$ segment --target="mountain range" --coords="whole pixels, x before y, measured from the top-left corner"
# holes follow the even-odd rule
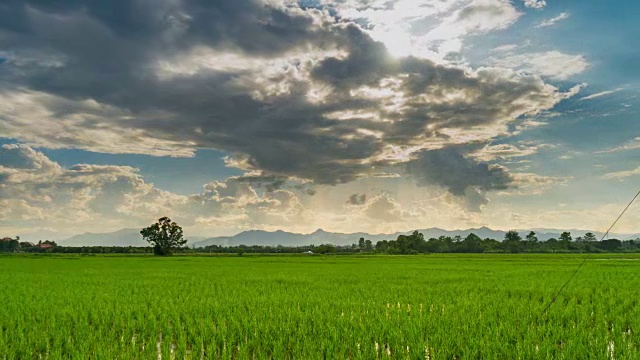
[[[149,243],[143,240],[139,229],[123,229],[110,233],[87,233],[76,235],[66,239],[59,240],[57,243],[62,246],[127,246],[144,247],[149,246]],[[203,241],[205,237],[194,237],[189,239],[193,242]]]
[[[215,237],[191,243],[191,247],[202,247],[213,245],[235,246],[240,245],[281,245],[286,246],[317,245],[328,243],[336,245],[349,245],[357,242],[361,237],[370,240],[374,243],[381,240],[395,240],[400,235],[408,235],[413,231],[386,234],[351,233],[349,234],[328,232],[319,229],[310,234],[302,234],[279,231],[271,232],[256,230],[246,231],[230,237]],[[495,230],[485,227],[462,230],[447,230],[439,228],[432,228],[416,230],[424,235],[425,239],[436,238],[443,235],[452,237],[457,236],[465,237],[472,232],[482,238],[490,238],[498,240],[503,240],[507,231]],[[558,238],[564,230],[552,229],[534,229],[539,240],[545,241],[551,238]],[[624,240],[639,238],[640,234],[610,234],[608,238],[616,238]],[[590,230],[579,230],[573,229],[569,230],[574,238],[584,236]],[[518,230],[523,238],[531,230]],[[599,239],[605,234],[601,232],[591,231]]]
[[[395,240],[400,235],[409,235],[412,231],[387,234],[370,234],[362,232],[350,234],[329,232],[319,229],[309,234],[292,233],[280,230],[272,232],[260,230],[245,231],[232,236],[212,237],[187,237],[189,247],[203,247],[211,245],[233,246],[244,245],[294,246],[317,245],[328,243],[336,245],[349,245],[357,242],[361,237],[370,240],[374,243],[381,240]],[[58,244],[64,246],[148,246],[147,242],[142,239],[138,229],[123,229],[110,233],[86,233],[57,240]],[[442,236],[458,236],[465,237],[471,232],[482,238],[489,238],[500,240],[504,238],[506,231],[483,227],[463,230],[447,230],[438,228],[418,229],[427,239]],[[558,238],[563,231],[569,231],[574,238],[585,235],[590,230],[582,230],[534,229],[539,240],[545,241],[551,238]],[[610,234],[608,238],[615,238],[623,240],[640,238],[640,234]],[[599,240],[604,233],[592,231]],[[523,237],[531,230],[518,230]],[[37,240],[21,236],[28,241],[37,242]]]

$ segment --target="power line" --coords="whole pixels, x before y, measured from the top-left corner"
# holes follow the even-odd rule
[[[546,313],[546,312],[550,307],[556,301],[558,297],[564,289],[570,282],[590,257],[592,253],[588,253],[588,254],[579,265],[572,274],[560,288],[543,310],[542,313]],[[640,189],[628,204],[613,223],[606,232],[601,238],[600,241],[602,241],[609,233],[628,209],[633,203],[640,195]]]

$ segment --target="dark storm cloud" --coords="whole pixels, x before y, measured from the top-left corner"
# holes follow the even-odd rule
[[[471,187],[486,191],[491,190],[502,190],[507,189],[512,180],[504,167],[497,165],[491,165],[466,158],[454,149],[444,149],[440,150],[422,151],[415,160],[409,161],[406,165],[408,172],[422,184],[436,184],[445,187],[454,195],[463,196],[469,187]]]
[[[254,187],[263,188],[268,192],[272,192],[278,190],[284,186],[287,182],[287,178],[278,176],[268,175],[246,175],[234,178],[238,181],[248,183],[254,186]]]
[[[501,126],[523,115],[550,108],[566,96],[537,78],[491,69],[473,71],[447,67],[419,58],[392,59],[382,44],[374,41],[355,24],[338,22],[322,11],[282,3],[241,0],[196,1],[134,1],[102,2],[66,1],[14,1],[0,7],[0,57],[7,60],[0,66],[0,94],[15,100],[11,109],[0,109],[0,130],[7,136],[48,147],[74,147],[103,152],[134,152],[167,155],[169,149],[182,156],[197,148],[216,148],[230,153],[235,167],[261,174],[259,179],[246,178],[276,191],[286,179],[295,178],[321,184],[343,184],[374,173],[374,167],[396,163],[383,156],[391,148],[417,147],[434,142],[433,147],[445,147],[441,152],[425,152],[407,168],[422,181],[445,186],[458,196],[470,185],[484,190],[501,189],[509,183],[495,170],[465,161],[445,149],[452,143],[465,142],[450,133],[464,131],[487,139],[500,133]],[[391,91],[387,98],[375,98],[366,87]],[[235,60],[225,62],[219,54],[234,54]],[[319,88],[324,94],[312,101],[310,95]],[[202,58],[193,59],[198,51],[204,51]]]
[[[367,198],[366,194],[352,194],[347,201],[347,204],[359,206],[360,205],[364,205],[366,202]]]
[[[396,64],[382,43],[376,42],[358,28],[354,26],[347,26],[345,30],[349,44],[350,51],[349,55],[344,59],[338,59],[334,57],[323,60],[319,66],[315,68],[312,74],[316,79],[324,81],[340,89],[347,89],[352,88],[356,85],[375,84],[383,77],[393,72]]]
[[[488,191],[495,190],[503,190],[516,185],[512,177],[505,168],[499,165],[486,164],[464,156],[454,148],[425,151],[418,154],[417,158],[406,163],[405,165],[408,173],[417,180],[419,185],[438,185],[445,188],[454,195],[465,198],[467,206],[470,211],[480,211],[481,206],[485,205],[489,202],[483,194]]]
[[[66,1],[15,1],[0,8],[1,47],[17,54],[13,64],[24,65],[24,52],[43,59],[58,58],[65,62],[65,66],[56,66],[55,70],[34,66],[29,69],[21,68],[25,76],[12,80],[20,80],[31,88],[71,97],[90,98],[129,108],[157,107],[158,98],[145,100],[144,92],[152,82],[150,64],[159,57],[177,55],[196,46],[211,46],[219,50],[234,50],[250,55],[275,56],[296,47],[327,42],[336,43],[331,31],[314,25],[312,16],[282,7],[269,7],[259,1],[235,0],[197,1],[134,1],[125,0],[104,2]],[[232,74],[208,74],[191,80],[191,84],[170,84],[181,86],[182,91],[195,87],[200,91],[211,90],[212,81],[224,83]],[[136,91],[143,99],[131,98]],[[122,93],[125,85],[130,93]]]

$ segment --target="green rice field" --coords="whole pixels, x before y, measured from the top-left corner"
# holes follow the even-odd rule
[[[179,256],[164,258],[149,256],[97,256],[13,255],[0,256],[0,359],[452,359],[640,359],[640,255],[593,255],[546,314],[541,312],[556,289],[569,277],[585,255],[469,255],[439,255],[399,256]]]

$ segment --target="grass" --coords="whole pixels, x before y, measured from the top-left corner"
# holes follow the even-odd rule
[[[0,256],[0,359],[148,359],[152,358],[201,359],[304,359],[343,358],[366,359],[384,358],[415,359],[640,359],[640,307],[638,303],[640,284],[640,255],[594,255],[545,315],[540,313],[555,291],[583,259],[578,255],[448,255],[412,256],[294,256],[188,257],[157,258],[149,256]]]

